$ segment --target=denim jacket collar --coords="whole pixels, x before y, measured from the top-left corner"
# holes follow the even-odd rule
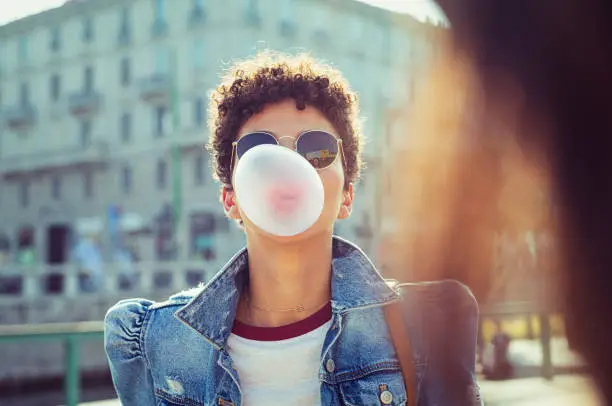
[[[203,336],[219,349],[223,348],[231,332],[235,317],[239,294],[248,276],[248,254],[246,248],[240,251],[225,265],[223,269],[204,286],[201,292],[175,313],[176,317]],[[334,313],[343,313],[364,308],[383,305],[398,299],[398,294],[389,287],[367,256],[352,243],[334,236],[331,283],[332,307]]]

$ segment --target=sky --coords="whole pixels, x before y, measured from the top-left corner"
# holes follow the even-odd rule
[[[443,19],[442,15],[432,0],[358,0],[395,11],[404,12],[411,14],[422,21],[426,18],[430,18],[436,21]],[[17,1],[5,1],[11,5],[4,5],[0,14],[0,26],[14,20],[49,9],[63,4],[66,0],[21,0]]]

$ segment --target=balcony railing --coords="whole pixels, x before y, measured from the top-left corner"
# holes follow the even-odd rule
[[[174,132],[172,137],[167,138],[168,147],[178,147],[184,150],[196,149],[203,150],[206,140],[202,132],[202,128],[194,126],[193,127],[185,128],[181,130]]]
[[[63,370],[65,402],[67,406],[77,406],[80,400],[81,387],[79,366],[80,362],[80,355],[79,346],[86,340],[98,341],[98,348],[103,348],[102,342],[104,330],[103,321],[95,321],[72,323],[49,323],[33,325],[14,325],[0,326],[0,344],[9,344],[28,342],[34,342],[39,343],[47,341],[61,341],[64,345],[64,355]],[[542,354],[540,369],[541,376],[550,381],[556,373],[564,373],[563,368],[554,363],[552,348],[553,341],[551,324],[551,320],[555,315],[550,312],[539,312],[538,316],[539,324],[539,338]],[[489,311],[485,308],[480,314],[479,323],[481,327],[486,322],[498,320],[502,317],[514,317],[525,314],[530,318],[531,314],[535,313],[531,305],[523,311]],[[586,369],[582,364],[575,372],[584,373]],[[483,343],[482,337],[479,338],[479,345]],[[479,334],[483,331],[480,327]],[[511,307],[517,307],[510,304]]]
[[[2,117],[8,126],[13,130],[18,130],[25,127],[29,127],[35,125],[37,118],[37,109],[32,105],[28,103],[25,104],[12,106],[5,109],[2,113]]]
[[[80,165],[88,165],[105,164],[109,158],[109,150],[108,145],[104,142],[94,142],[86,148],[75,147],[66,149],[13,156],[9,156],[3,157],[0,161],[0,171],[6,177],[28,172],[70,167]]]
[[[140,95],[143,100],[154,103],[167,100],[170,96],[171,92],[171,79],[169,74],[157,73],[145,78],[140,81],[139,86]]]
[[[5,265],[0,268],[0,304],[23,303],[47,297],[78,298],[86,296],[106,298],[110,296],[118,296],[127,297],[152,294],[163,297],[190,288],[195,287],[211,278],[221,266],[216,261],[152,262],[135,262],[128,265],[109,263],[104,266],[101,275],[88,279],[82,268],[75,265],[42,265],[30,266]]]
[[[80,379],[80,343],[84,340],[103,340],[103,321],[91,321],[90,322],[68,323],[54,323],[44,324],[0,326],[0,344],[49,341],[58,341],[63,342],[65,350],[64,355],[64,388],[65,402],[67,406],[78,406],[80,399],[81,386]]]
[[[85,91],[71,94],[68,98],[68,103],[69,109],[72,114],[77,116],[88,115],[96,113],[100,108],[102,104],[102,97],[101,93],[94,91]]]

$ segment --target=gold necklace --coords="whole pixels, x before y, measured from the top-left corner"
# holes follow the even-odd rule
[[[286,308],[282,309],[274,309],[267,307],[262,307],[253,305],[250,300],[250,295],[246,294],[245,297],[246,304],[248,308],[270,312],[296,312],[300,313],[306,311],[314,311],[319,310],[325,306],[329,302],[327,301],[315,308],[305,308],[303,305],[298,303],[295,307]]]

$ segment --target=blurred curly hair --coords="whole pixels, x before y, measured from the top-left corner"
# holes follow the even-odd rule
[[[297,109],[302,110],[308,105],[317,108],[330,122],[341,138],[345,160],[345,188],[358,180],[361,167],[361,151],[362,137],[357,94],[350,87],[339,71],[327,65],[317,62],[311,57],[305,54],[291,55],[268,51],[258,53],[252,58],[236,63],[222,79],[220,85],[213,91],[210,102],[208,122],[211,136],[206,147],[212,157],[213,176],[225,187],[232,189],[231,179],[232,171],[231,165],[232,143],[237,139],[239,130],[250,117],[262,111],[265,106],[291,99],[295,100]]]

